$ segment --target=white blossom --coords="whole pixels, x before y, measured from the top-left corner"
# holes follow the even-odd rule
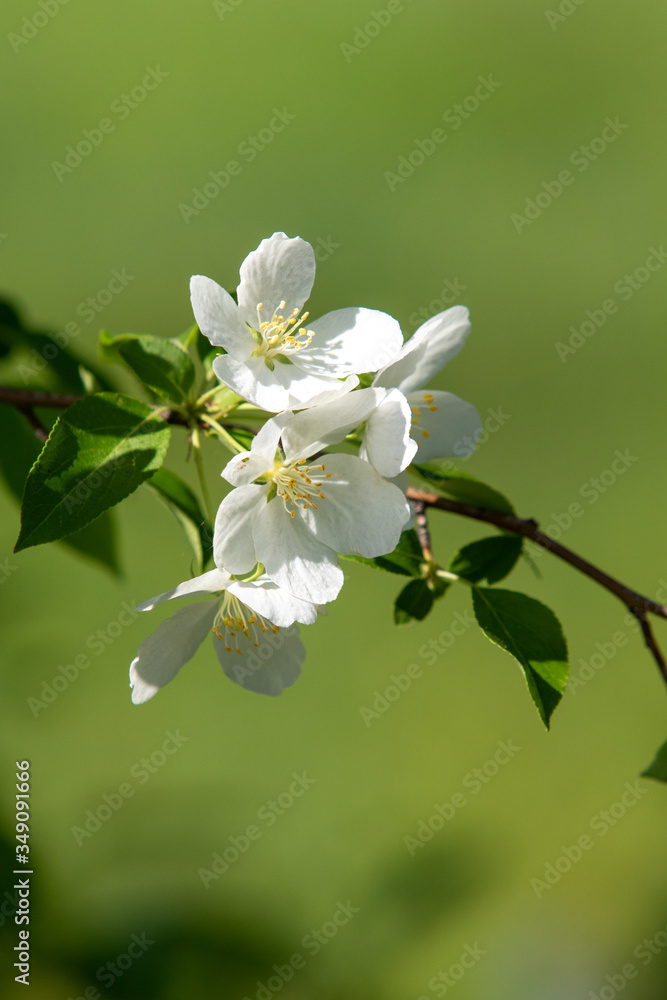
[[[243,398],[272,413],[314,405],[340,392],[346,379],[348,389],[358,384],[357,374],[376,371],[381,364],[399,350],[403,338],[398,323],[385,312],[364,308],[347,308],[333,311],[312,322],[302,310],[310,294],[315,275],[315,259],[312,246],[298,237],[289,239],[284,233],[275,233],[250,253],[241,266],[237,306],[230,294],[210,278],[198,275],[191,278],[191,297],[194,314],[201,331],[212,343],[226,351],[214,360],[213,367],[219,380]]]
[[[401,490],[378,474],[371,464],[353,455],[339,453],[314,456],[358,426],[389,395],[382,389],[357,390],[323,405],[294,414],[289,411],[267,421],[254,440],[251,451],[234,457],[223,471],[223,476],[236,487],[221,503],[215,522],[214,549],[216,563],[238,574],[249,573],[258,562],[263,565],[269,578],[300,599],[321,605],[336,598],[344,581],[336,554],[355,554],[371,558],[392,552],[411,516],[411,509]],[[412,451],[409,435],[409,412],[403,407],[403,423],[394,440],[386,464],[398,473],[409,462]],[[385,465],[385,455],[379,456],[379,465]]]
[[[406,396],[412,413],[411,435],[418,447],[416,461],[425,462],[432,459],[452,456],[465,457],[474,451],[474,442],[483,428],[478,412],[473,405],[446,391],[423,389],[427,384],[462,348],[470,331],[468,309],[462,306],[455,306],[427,320],[403,346],[389,363],[379,370],[372,383],[374,387],[396,388]],[[389,408],[392,404],[386,398],[369,417],[364,436],[364,454],[374,465],[378,454],[383,454],[390,445],[394,434]]]
[[[140,704],[150,699],[175,676],[183,665],[191,659],[207,635],[211,634],[218,659],[227,677],[244,688],[274,696],[293,684],[299,675],[305,652],[295,621],[310,625],[317,619],[317,609],[311,604],[296,598],[263,575],[252,581],[234,580],[230,573],[216,568],[136,606],[139,611],[152,610],[158,603],[176,598],[215,593],[217,598],[184,606],[160,625],[142,644],[129,669],[133,703]]]

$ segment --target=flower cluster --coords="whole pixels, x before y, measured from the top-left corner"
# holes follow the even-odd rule
[[[370,559],[392,553],[413,515],[405,494],[405,473],[412,462],[468,454],[463,443],[482,431],[477,409],[451,393],[425,388],[430,380],[462,348],[470,330],[467,308],[458,305],[427,320],[405,344],[398,322],[382,311],[364,308],[341,308],[312,321],[304,310],[315,276],[315,253],[306,241],[277,232],[248,256],[241,266],[237,300],[208,277],[194,276],[191,282],[192,307],[200,330],[220,353],[213,362],[213,372],[238,403],[251,404],[267,418],[248,451],[235,455],[221,473],[232,488],[220,504],[215,521],[213,552],[216,568],[138,606],[147,611],[160,602],[183,596],[216,595],[211,599],[181,608],[142,643],[130,671],[133,702],[145,702],[177,674],[210,632],[224,673],[242,687],[274,696],[295,682],[305,655],[296,623],[310,624],[339,593],[344,579],[337,555],[356,554]]]

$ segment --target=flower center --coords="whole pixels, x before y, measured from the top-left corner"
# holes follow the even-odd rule
[[[307,329],[300,329],[310,314],[306,311],[301,317],[299,308],[293,309],[290,317],[285,317],[282,312],[287,304],[282,300],[270,320],[262,316],[263,304],[259,303],[257,307],[258,326],[257,331],[261,338],[257,353],[264,355],[266,360],[270,361],[279,356],[285,358],[309,346],[315,334]]]
[[[420,423],[423,411],[427,410],[431,412],[437,411],[437,406],[433,403],[434,398],[431,393],[424,393],[423,398],[424,402],[415,402],[412,396],[410,401],[412,414],[411,423],[411,427],[414,428]],[[429,438],[429,432],[423,428],[419,428],[422,438]]]
[[[305,510],[310,506],[317,510],[318,506],[313,498],[325,499],[325,495],[322,491],[325,480],[331,478],[331,473],[326,473],[324,463],[310,466],[306,463],[306,459],[301,459],[295,462],[276,466],[270,476],[277,490],[278,496],[282,497],[285,507],[293,519],[297,508]]]
[[[279,631],[279,627],[269,622],[246,606],[234,595],[225,590],[220,607],[214,621],[212,629],[218,640],[224,640],[226,652],[235,652],[242,655],[243,649],[239,647],[242,637],[254,647],[259,647],[260,634],[265,634],[271,630],[274,635]]]

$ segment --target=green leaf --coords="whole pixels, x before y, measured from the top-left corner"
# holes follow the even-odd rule
[[[180,403],[186,399],[195,377],[195,368],[185,349],[174,341],[145,334],[126,334],[114,337],[101,330],[99,345],[100,359],[110,362],[124,362],[141,381],[165,401]]]
[[[21,529],[15,551],[67,537],[93,521],[104,511],[123,500],[160,467],[169,443],[170,427],[145,404],[116,392],[86,397],[65,411],[55,423],[39,458],[31,470],[26,483],[21,514]]]
[[[226,353],[222,347],[213,346],[209,340],[201,333],[196,324],[179,336],[178,340],[186,350],[194,349],[200,361],[205,368],[208,368],[213,359],[219,354]]]
[[[516,515],[515,509],[508,499],[502,494],[484,483],[461,471],[447,468],[434,462],[411,467],[423,478],[439,492],[457,500],[498,512]]]
[[[0,439],[2,446],[0,453],[0,471],[9,489],[20,505],[27,477],[41,450],[41,446],[26,418],[12,407],[0,405]],[[115,526],[111,511],[106,511],[96,521],[62,541],[64,545],[89,558],[98,562],[117,575],[120,571],[117,559]]]
[[[667,742],[665,742],[658,751],[653,761],[649,767],[641,773],[641,777],[652,778],[659,781],[667,782]]]
[[[397,548],[391,553],[382,557],[369,558],[353,555],[349,555],[342,557],[393,573],[413,577],[422,577],[421,569],[424,559],[421,547],[416,532],[412,529],[402,532]]]
[[[394,606],[394,620],[397,625],[408,624],[415,620],[421,621],[426,617],[432,608],[434,601],[434,594],[425,579],[416,579],[408,583],[398,596]]]
[[[522,554],[523,542],[520,537],[505,535],[498,535],[479,540],[465,546],[451,559],[448,570],[474,583],[485,581],[491,585],[505,578],[511,571]]]
[[[171,511],[182,526],[193,549],[197,563],[197,574],[201,573],[212,554],[212,546],[213,530],[202,511],[197,498],[186,483],[177,475],[162,467],[147,482],[147,486],[152,488]]]
[[[560,623],[551,610],[539,602],[520,593],[505,590],[473,587],[473,606],[478,623],[489,639],[514,656],[523,669],[529,691],[545,726],[549,729],[549,721],[566,688],[568,677],[568,662],[567,647]]]

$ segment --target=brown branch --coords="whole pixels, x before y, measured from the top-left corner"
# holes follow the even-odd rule
[[[64,409],[68,408],[86,397],[82,395],[65,394],[0,386],[0,402],[4,402],[17,408],[26,415],[37,432],[38,418],[31,414],[34,407],[57,409]],[[167,408],[156,412],[168,423],[173,425],[190,426],[188,418],[181,413]],[[255,433],[255,429],[238,424],[225,422],[224,426],[233,429],[245,430]],[[45,436],[40,440],[46,440],[47,433],[42,426]]]
[[[541,531],[536,521],[532,519],[523,519],[504,513],[445,498],[436,494],[411,487],[407,491],[407,498],[413,503],[420,504],[422,509],[435,508],[487,523],[525,538],[546,549],[599,584],[623,602],[639,621],[646,645],[652,654],[667,684],[667,664],[657,644],[646,616],[650,613],[662,618],[667,618],[667,607],[632,590]]]
[[[636,608],[631,608],[632,613],[637,619],[641,627],[645,644],[652,654],[666,683],[667,683],[667,664],[654,636],[651,626],[644,612]]]
[[[43,443],[48,439],[48,432],[34,411],[31,406],[21,406],[17,408],[25,415],[32,427],[36,437]]]
[[[422,501],[414,500],[410,500],[415,514],[415,528],[417,535],[423,554],[425,562],[431,566],[434,562],[431,538],[427,517],[425,511],[425,505]]]

